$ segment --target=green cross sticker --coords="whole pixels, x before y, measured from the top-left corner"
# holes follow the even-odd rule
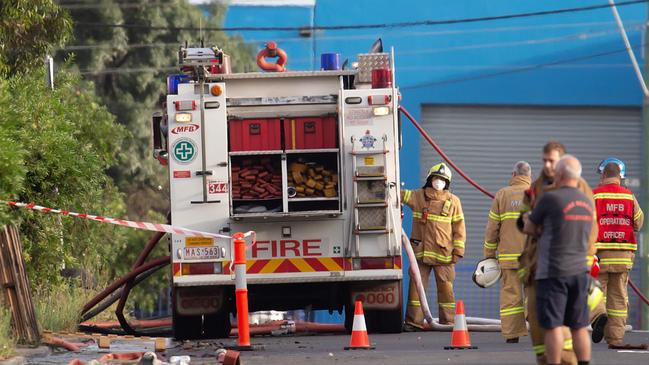
[[[336,254],[340,254],[341,252],[341,247],[339,246],[334,246],[333,249],[333,253]]]
[[[196,156],[196,148],[193,141],[189,139],[183,138],[176,141],[172,149],[174,159],[182,164],[187,164],[191,162]]]

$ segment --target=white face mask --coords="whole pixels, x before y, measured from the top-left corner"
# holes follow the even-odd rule
[[[434,190],[439,191],[443,190],[446,184],[446,182],[440,179],[436,179],[432,181],[432,186]]]

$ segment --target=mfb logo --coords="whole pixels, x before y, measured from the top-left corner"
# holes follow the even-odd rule
[[[257,241],[255,245],[252,246],[251,258],[257,258],[260,256],[268,256],[269,253],[272,258],[281,257],[295,257],[322,256],[323,252],[322,241],[319,239],[293,240],[283,240]]]
[[[189,124],[187,125],[177,126],[171,130],[171,133],[174,134],[189,133],[197,131],[200,127],[196,124]]]

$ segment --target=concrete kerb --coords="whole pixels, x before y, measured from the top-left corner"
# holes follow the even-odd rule
[[[22,365],[26,364],[26,358],[22,356],[16,356],[5,360],[0,360],[0,365]]]
[[[15,356],[4,360],[0,360],[0,365],[23,365],[27,363],[27,359],[31,357],[41,357],[48,356],[52,352],[50,348],[46,346],[40,346],[35,348],[25,347],[19,347],[15,349]]]

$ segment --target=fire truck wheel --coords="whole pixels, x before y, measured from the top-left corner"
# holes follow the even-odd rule
[[[173,319],[173,332],[175,340],[184,340],[197,339],[201,338],[202,320],[202,316],[198,315],[194,316],[184,316],[174,313]]]
[[[381,319],[380,317],[383,312],[375,310],[365,310],[365,317],[366,327],[369,333],[381,333]]]
[[[231,327],[230,314],[228,310],[222,310],[215,314],[209,315],[205,315],[203,324],[204,336],[206,338],[228,338],[231,331]]]
[[[354,305],[347,303],[344,308],[345,316],[345,320],[344,322],[346,333],[349,334],[351,333],[353,325],[354,309]]]
[[[403,319],[401,309],[397,309],[393,310],[365,310],[365,320],[368,333],[400,333],[402,329]]]
[[[402,308],[397,308],[399,309],[384,311],[376,311],[375,319],[377,320],[378,327],[375,332],[382,333],[401,333],[402,329],[403,321],[403,317]]]
[[[403,317],[402,308],[392,310],[365,310],[364,312],[365,322],[368,333],[402,333]],[[350,306],[346,306],[345,313],[345,328],[347,333],[351,333],[353,325],[353,319],[354,315],[353,310],[354,308]]]

